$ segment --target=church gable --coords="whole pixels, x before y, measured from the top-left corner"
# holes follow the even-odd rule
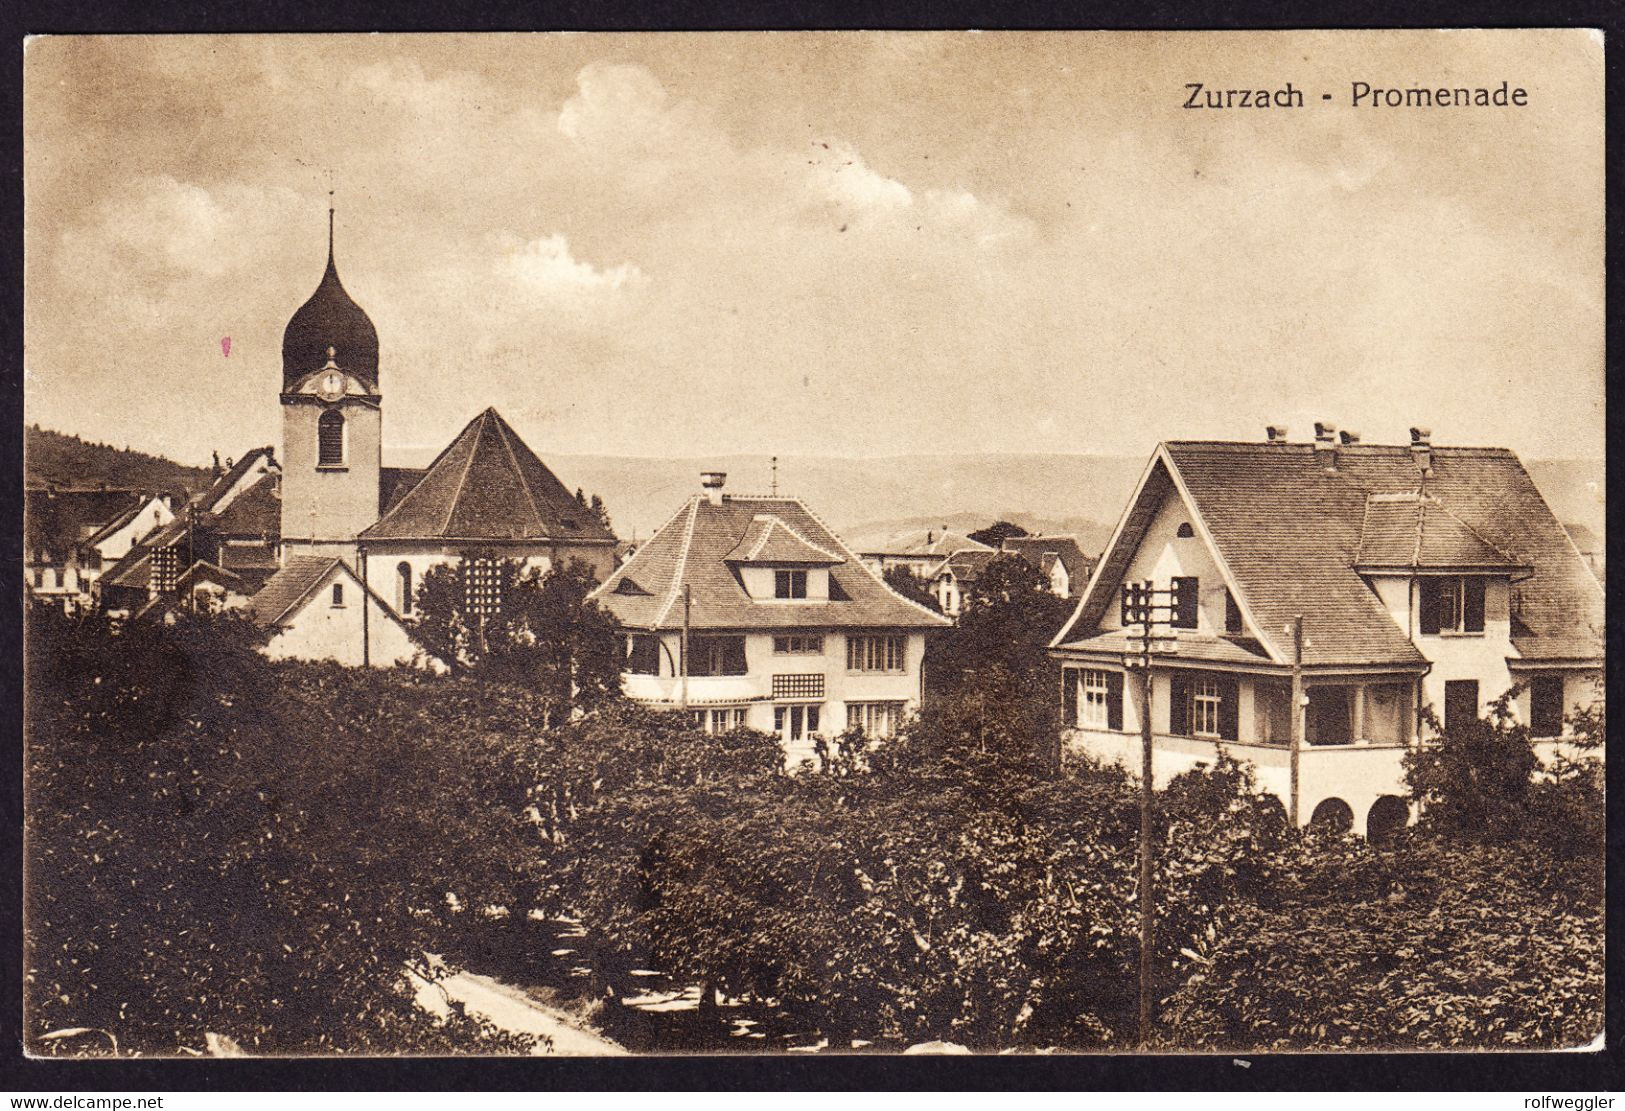
[[[367,540],[423,540],[461,542],[531,540],[564,541],[580,543],[613,543],[613,534],[592,514],[583,508],[494,409],[487,409],[468,424],[413,487],[361,537]]]

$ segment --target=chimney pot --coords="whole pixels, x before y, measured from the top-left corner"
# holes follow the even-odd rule
[[[1316,459],[1328,473],[1336,471],[1336,426],[1327,422],[1317,421],[1314,426],[1315,434],[1314,450]]]
[[[720,504],[722,500],[722,490],[725,484],[726,472],[716,471],[707,471],[701,473],[701,485],[709,504],[716,505]]]
[[[1283,424],[1272,424],[1267,426],[1266,431],[1267,442],[1274,443],[1284,443],[1287,439],[1289,428]]]
[[[1361,437],[1359,431],[1349,430],[1343,430],[1340,434],[1342,444],[1346,446],[1360,443]]]
[[[1431,434],[1430,429],[1419,427],[1412,427],[1410,431],[1411,440],[1410,449],[1413,459],[1424,475],[1431,473]]]

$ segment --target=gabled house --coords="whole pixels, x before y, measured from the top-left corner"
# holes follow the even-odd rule
[[[103,571],[125,555],[135,542],[172,520],[171,495],[126,489],[62,489],[26,488],[24,495],[23,543],[25,584],[33,598],[73,609],[93,605],[96,584]]]
[[[104,572],[97,588],[103,608],[137,614],[160,595],[176,595],[181,579],[201,561],[217,570],[206,573],[229,572],[233,591],[255,592],[279,566],[277,557],[280,534],[280,468],[270,446],[251,450],[216,477],[210,486],[158,529],[135,544]]]
[[[291,557],[248,602],[245,613],[257,625],[272,632],[264,654],[274,659],[332,660],[351,666],[386,666],[412,663],[421,655],[396,612],[361,580],[345,561],[335,556],[307,555]]]
[[[952,618],[957,618],[986,566],[1001,554],[998,550],[981,545],[956,551],[938,564],[928,575],[929,586],[943,613]]]
[[[1048,579],[1051,592],[1062,598],[1080,597],[1096,562],[1082,551],[1075,536],[1067,535],[1006,537],[1001,546],[1001,551],[1020,555],[1039,569]]]
[[[1371,445],[1318,424],[1314,443],[1289,443],[1279,428],[1263,443],[1165,442],[1156,449],[1073,616],[1050,646],[1063,667],[1062,708],[1075,747],[1138,768],[1140,746],[1137,678],[1128,674],[1140,646],[1139,626],[1124,627],[1120,596],[1125,583],[1178,584],[1180,605],[1151,666],[1151,718],[1159,782],[1215,755],[1219,744],[1253,764],[1260,783],[1291,808],[1290,755],[1294,666],[1303,687],[1297,821],[1323,819],[1366,831],[1407,819],[1402,757],[1423,738],[1422,709],[1429,708],[1445,722],[1481,714],[1489,701],[1522,683],[1515,709],[1549,747],[1564,734],[1564,714],[1598,696],[1603,663],[1603,591],[1513,453],[1500,448],[1433,447],[1425,430],[1414,429],[1409,445]],[[1302,617],[1301,650],[1293,630]]]
[[[861,560],[881,574],[898,567],[905,568],[928,581],[946,558],[959,551],[992,551],[989,545],[970,539],[966,534],[943,528],[909,532],[866,542],[860,549]]]
[[[701,494],[691,499],[591,595],[615,616],[625,636],[624,690],[629,696],[657,706],[686,710],[710,732],[746,727],[778,734],[792,765],[812,755],[814,735],[832,737],[852,727],[877,737],[889,735],[919,700],[926,634],[949,623],[941,616],[897,594],[797,498],[724,495],[725,474],[706,473]]]

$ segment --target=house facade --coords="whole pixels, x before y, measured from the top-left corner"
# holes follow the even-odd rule
[[[1075,598],[1080,596],[1096,562],[1082,551],[1075,535],[1026,535],[1018,537],[1007,537],[1002,542],[1001,551],[1020,555],[1039,569],[1045,575],[1052,593],[1061,598]]]
[[[422,656],[395,611],[357,576],[351,567],[336,556],[308,555],[291,557],[250,600],[245,610],[250,620],[271,634],[264,653],[274,659],[330,660],[350,666],[389,666],[411,664]]]
[[[102,572],[115,565],[138,541],[172,521],[171,495],[126,489],[65,489],[25,489],[23,531],[25,587],[32,598],[71,610],[93,606]]]
[[[715,733],[743,727],[777,734],[792,766],[812,756],[815,736],[833,737],[852,727],[875,737],[889,736],[919,703],[926,635],[948,624],[945,618],[895,593],[797,498],[724,495],[724,474],[707,473],[701,494],[691,499],[591,595],[615,616],[625,636],[624,690],[628,696],[658,707],[686,710],[704,728]]]
[[[1252,763],[1260,785],[1278,796],[1297,821],[1324,820],[1368,833],[1408,819],[1402,759],[1427,737],[1425,709],[1445,724],[1482,714],[1488,703],[1518,683],[1524,686],[1513,705],[1547,751],[1562,741],[1565,715],[1601,696],[1603,592],[1513,453],[1500,449],[1434,446],[1419,428],[1408,445],[1368,445],[1319,424],[1314,443],[1289,443],[1279,428],[1263,443],[1168,442],[1158,446],[1071,620],[1051,645],[1062,666],[1062,704],[1072,746],[1137,769],[1140,760],[1139,625],[1125,626],[1120,598],[1124,583],[1178,589],[1178,605],[1153,642],[1150,711],[1158,782],[1216,757],[1219,746]],[[1296,800],[1289,784],[1295,712],[1301,737]]]

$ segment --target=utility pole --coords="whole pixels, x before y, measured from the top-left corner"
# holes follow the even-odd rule
[[[1300,824],[1300,753],[1304,730],[1304,690],[1302,678],[1303,632],[1303,615],[1296,615],[1290,627],[1293,635],[1293,660],[1291,676],[1290,741],[1289,759],[1290,775],[1290,829],[1297,830]]]
[[[1138,659],[1124,662],[1137,664],[1140,674],[1140,727],[1142,746],[1139,847],[1140,941],[1138,988],[1138,1041],[1142,1049],[1149,1048],[1152,1039],[1153,1011],[1154,896],[1153,833],[1155,806],[1153,753],[1154,743],[1151,715],[1151,660],[1155,644],[1154,624],[1171,621],[1180,604],[1179,587],[1157,588],[1149,581],[1141,584],[1123,584],[1121,618],[1125,627],[1135,624],[1141,626]]]
[[[691,586],[686,582],[683,587],[683,622],[681,634],[680,657],[681,670],[680,687],[680,707],[686,711],[688,704],[688,679],[690,668],[689,646],[690,640]]]

